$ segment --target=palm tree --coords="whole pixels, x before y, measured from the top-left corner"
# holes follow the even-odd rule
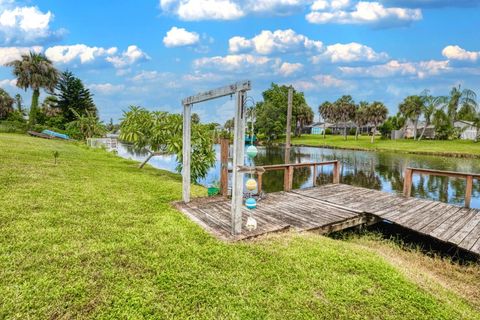
[[[347,123],[353,119],[355,112],[356,105],[355,104],[351,96],[349,95],[345,95],[340,98],[334,103],[335,107],[336,110],[335,110],[338,115],[338,120],[342,121],[344,125],[344,139],[347,140]]]
[[[295,135],[296,137],[300,137],[302,133],[304,126],[312,123],[314,118],[314,114],[311,108],[306,104],[302,104],[296,108],[295,113],[296,122],[295,131]]]
[[[459,84],[458,87],[454,87],[451,89],[448,103],[447,108],[447,115],[449,116],[452,127],[454,123],[458,118],[458,114],[465,114],[476,115],[476,110],[478,105],[476,99],[476,94],[473,90],[467,89],[462,90]]]
[[[362,101],[361,103],[360,101],[358,108],[356,108],[354,118],[355,126],[356,124],[355,140],[358,140],[358,137],[359,129],[364,126],[368,123],[368,103],[364,101]]]
[[[21,56],[21,59],[7,63],[6,66],[9,66],[13,68],[13,74],[17,79],[17,87],[27,90],[29,88],[33,90],[29,119],[30,126],[35,124],[38,111],[38,105],[40,93],[40,89],[44,89],[52,92],[59,78],[59,73],[50,60],[45,55],[33,52]]]
[[[0,88],[0,120],[3,119],[7,118],[9,114],[13,112],[13,105],[14,101],[11,97],[4,89]]]
[[[23,98],[22,97],[20,94],[16,94],[15,97],[14,96],[16,106],[19,113],[23,115],[24,113],[23,107],[22,106],[23,102]]]
[[[327,101],[324,101],[319,107],[319,113],[324,122],[323,125],[323,137],[325,140],[326,136],[326,122],[329,121],[330,121],[333,109],[332,111],[332,108],[333,106],[331,102]]]
[[[422,139],[425,133],[426,129],[430,124],[432,122],[432,118],[438,109],[447,102],[447,98],[442,96],[437,97],[430,95],[429,90],[425,90],[422,94],[422,98],[424,102],[422,111],[425,119],[425,124],[418,140],[419,141]]]
[[[402,114],[407,118],[414,122],[414,140],[418,139],[417,138],[417,133],[418,121],[423,109],[424,103],[421,97],[416,95],[412,95],[405,98],[403,102],[399,105],[399,109]]]
[[[388,111],[387,107],[381,102],[375,101],[369,105],[367,109],[368,121],[374,125],[371,139],[371,143],[375,142],[374,141],[374,136],[375,136],[378,125],[386,120],[388,113]]]
[[[52,117],[60,115],[62,111],[58,106],[58,98],[55,96],[50,95],[45,98],[41,106],[42,112],[48,117]]]

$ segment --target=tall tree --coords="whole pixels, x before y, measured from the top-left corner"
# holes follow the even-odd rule
[[[412,95],[405,98],[399,106],[399,110],[404,116],[412,121],[414,125],[414,140],[418,139],[417,138],[417,133],[418,121],[421,114],[424,108],[424,102],[421,96],[416,95]]]
[[[435,97],[430,94],[429,90],[425,90],[422,94],[422,98],[424,102],[423,104],[423,108],[422,112],[425,120],[425,124],[418,140],[419,141],[422,139],[425,133],[426,129],[431,123],[436,110],[443,106],[447,102],[447,98],[441,96]]]
[[[233,130],[234,126],[234,119],[232,118],[233,119],[229,119],[225,122],[224,127],[224,129],[228,131],[229,134],[231,134]]]
[[[344,139],[347,140],[347,128],[348,122],[353,120],[355,113],[356,106],[351,96],[349,95],[344,95],[334,102],[335,108],[336,113],[338,114],[338,120],[342,122],[344,126]]]
[[[3,120],[7,118],[14,110],[13,108],[14,100],[4,89],[0,88],[0,120]]]
[[[324,101],[319,107],[319,112],[320,116],[323,120],[323,137],[325,140],[326,136],[326,123],[327,121],[331,122],[331,118],[333,113],[333,105],[331,102],[327,101]]]
[[[200,116],[196,113],[192,113],[191,118],[192,123],[195,124],[199,124],[200,122]]]
[[[368,102],[364,101],[362,101],[361,103],[360,101],[358,108],[356,108],[354,116],[354,121],[356,126],[355,139],[356,141],[358,138],[359,129],[367,124],[369,120],[368,117]]]
[[[295,135],[296,137],[300,137],[303,131],[305,125],[308,125],[312,123],[314,118],[314,114],[311,108],[305,103],[298,106],[297,107],[293,112],[295,115],[295,124],[296,122],[295,131]]]
[[[56,87],[57,90],[56,95],[58,99],[58,106],[62,111],[65,122],[76,121],[78,117],[75,115],[83,116],[88,114],[96,116],[97,114],[97,109],[93,101],[93,96],[80,79],[74,76],[72,72],[66,71],[62,73],[60,78]]]
[[[15,99],[15,103],[17,110],[20,114],[24,114],[23,105],[23,99],[21,95],[20,94],[16,94],[14,98]]]
[[[473,90],[467,89],[462,90],[459,84],[458,87],[454,87],[451,89],[448,103],[447,108],[447,115],[449,116],[452,127],[456,120],[459,120],[461,116],[468,118],[475,116],[478,105],[476,99],[476,94]],[[470,119],[463,119],[466,120],[472,120]]]
[[[372,123],[373,125],[373,130],[371,139],[371,143],[375,142],[374,141],[374,139],[377,129],[377,127],[387,119],[388,111],[387,107],[381,102],[375,101],[374,100],[367,108],[367,114],[368,122]]]
[[[54,90],[59,78],[59,73],[52,63],[45,55],[33,52],[21,56],[21,59],[7,63],[6,66],[9,66],[13,68],[13,74],[17,79],[17,86],[25,90],[32,89],[33,91],[29,117],[29,125],[32,126],[36,124],[36,120],[38,113],[38,106],[40,93],[40,89],[44,89],[50,92]]]
[[[282,86],[272,83],[271,87],[262,93],[263,98],[263,102],[257,103],[255,108],[256,120],[255,128],[257,132],[264,134],[268,140],[274,139],[285,133],[286,126],[288,95],[289,86],[282,85]],[[303,93],[295,90],[293,92],[292,107],[292,116],[294,120],[292,123],[293,130],[301,130],[302,126],[310,121],[310,117],[313,118],[313,112],[307,104]]]

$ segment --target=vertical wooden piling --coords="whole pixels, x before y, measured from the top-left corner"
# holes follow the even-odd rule
[[[339,161],[337,161],[334,163],[333,174],[333,183],[336,184],[340,183],[341,166]]]
[[[470,208],[471,199],[473,186],[473,176],[470,175],[466,177],[466,182],[465,201],[465,206],[466,208]]]
[[[220,141],[221,157],[220,155],[221,160],[220,177],[220,191],[222,196],[227,196],[228,194],[228,166],[229,144],[229,139],[227,138],[221,138]]]
[[[408,167],[405,171],[404,176],[404,180],[403,193],[405,197],[409,197],[411,196],[412,178],[413,174],[413,170],[409,168]]]

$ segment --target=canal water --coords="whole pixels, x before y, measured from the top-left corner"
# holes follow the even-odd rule
[[[403,174],[406,167],[411,167],[464,172],[480,172],[480,160],[475,159],[406,154],[398,153],[345,150],[311,147],[292,147],[290,158],[292,163],[327,161],[331,160],[340,160],[342,164],[341,175],[341,182],[352,185],[393,193],[403,193]],[[414,175],[413,182],[412,196],[420,198],[432,199],[459,205],[463,204],[466,185],[465,180],[443,177]],[[258,147],[259,152],[253,163],[255,165],[281,164],[285,162],[285,152],[283,147]],[[267,192],[281,191],[283,187],[283,171],[271,171],[265,173],[263,177],[263,189]],[[294,173],[293,188],[304,188],[312,186],[314,177],[311,168],[297,168]],[[174,156],[158,156],[150,159],[149,164],[157,168],[175,172],[177,164]],[[220,179],[220,157],[219,146],[216,146],[217,160],[215,167],[211,168],[206,178],[198,182],[207,187]],[[119,144],[118,149],[118,155],[125,158],[141,161],[146,158],[147,153],[135,151],[127,145]],[[317,185],[328,183],[332,182],[333,176],[331,166],[317,168]],[[480,183],[474,179],[471,207],[480,209]]]

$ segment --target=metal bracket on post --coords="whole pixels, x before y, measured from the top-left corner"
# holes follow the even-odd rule
[[[242,217],[243,195],[243,179],[244,173],[240,170],[244,165],[245,134],[245,108],[244,104],[245,100],[245,91],[238,91],[237,96],[234,130],[234,147],[233,168],[232,191],[231,213],[232,231],[232,235],[240,234],[242,229]]]

